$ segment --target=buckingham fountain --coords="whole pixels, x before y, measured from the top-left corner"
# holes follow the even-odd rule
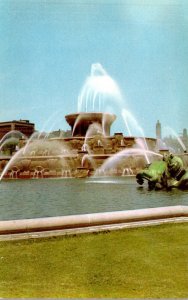
[[[21,139],[22,146],[10,159],[5,166],[5,159],[1,158],[2,174],[2,178],[38,178],[61,177],[82,177],[94,175],[97,171],[99,175],[129,175],[136,174],[139,168],[145,166],[145,151],[136,148],[137,142],[136,137],[126,137],[121,133],[116,133],[110,136],[110,127],[117,117],[113,114],[109,113],[101,113],[91,112],[89,113],[80,113],[70,114],[65,116],[66,120],[71,127],[72,136],[64,138],[59,137],[44,139],[35,136],[29,140],[25,140]],[[152,152],[155,148],[156,140],[152,138],[146,138],[147,144]],[[104,164],[111,160],[111,166],[106,169]],[[115,163],[118,157],[118,163]],[[148,149],[146,152],[150,152]]]
[[[163,142],[158,139],[146,137],[142,129],[135,118],[124,105],[119,87],[100,64],[92,64],[91,71],[79,94],[77,112],[64,116],[71,129],[71,136],[59,136],[53,137],[43,132],[36,132],[28,138],[19,132],[8,132],[0,142],[0,152],[7,143],[18,143],[12,156],[1,155],[0,160],[1,183],[0,204],[0,236],[12,233],[25,233],[34,232],[36,238],[36,232],[56,230],[69,230],[74,233],[75,227],[82,231],[83,227],[99,231],[98,225],[103,226],[109,225],[109,230],[114,223],[116,230],[122,223],[122,227],[140,221],[145,222],[169,222],[187,220],[187,191],[180,190],[188,188],[188,173],[185,169],[188,165],[188,157],[184,150],[180,153],[170,154]],[[116,116],[122,117],[127,133],[125,136],[122,132],[111,133],[112,127],[116,120]],[[132,134],[131,126],[138,128],[139,136]],[[142,187],[145,180],[150,191]],[[20,179],[39,179],[41,178],[45,180],[17,180]],[[116,113],[115,108],[118,108],[120,113]],[[169,189],[175,186],[179,189]],[[158,192],[151,192],[157,188]]]
[[[86,80],[82,88],[78,98],[78,112],[66,115],[65,118],[71,129],[71,137],[58,137],[50,138],[37,131],[28,139],[19,134],[19,139],[18,148],[12,157],[7,158],[1,157],[0,162],[1,174],[1,178],[23,179],[38,178],[65,178],[69,177],[78,178],[92,176],[118,176],[135,175],[142,169],[156,160],[161,160],[163,156],[157,148],[157,139],[145,137],[143,131],[129,111],[123,105],[122,96],[119,88],[115,81],[111,78],[100,64],[93,64],[91,68],[91,74]],[[127,131],[130,135],[124,136],[122,132],[117,132],[111,136],[111,126],[116,119],[116,115],[112,112],[107,112],[108,108],[111,111],[113,106],[119,106]],[[140,137],[131,136],[129,125],[130,121],[140,129]]]

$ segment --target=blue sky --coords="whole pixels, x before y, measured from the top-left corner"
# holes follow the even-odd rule
[[[77,111],[77,98],[93,63],[101,63],[104,68],[120,87],[124,101],[124,107],[130,111],[135,117],[147,136],[155,137],[155,123],[159,119],[163,126],[169,126],[179,133],[184,128],[188,128],[188,7],[188,1],[178,0],[99,0],[50,0],[0,0],[0,121],[19,119],[28,119],[36,124],[36,130],[69,129],[63,116]],[[113,132],[122,132],[126,135],[127,131],[119,110],[116,122],[113,126]]]

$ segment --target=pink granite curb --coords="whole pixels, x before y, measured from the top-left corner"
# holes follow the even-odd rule
[[[147,221],[156,220],[185,217],[188,217],[188,206],[184,206],[180,205],[180,206],[161,207],[155,208],[140,209],[134,210],[120,211],[100,213],[87,214],[66,216],[53,217],[30,219],[15,220],[5,221],[0,221],[0,235],[9,234],[19,233],[51,231],[56,230],[62,230],[74,228],[81,228],[97,226],[116,224]]]

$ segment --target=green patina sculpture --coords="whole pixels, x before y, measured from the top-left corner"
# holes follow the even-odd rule
[[[188,171],[184,169],[182,160],[180,157],[172,155],[173,154],[168,154],[164,156],[162,161],[155,161],[149,165],[149,166],[142,170],[136,175],[136,179],[138,183],[138,184],[142,185],[144,183],[144,179],[148,180],[148,185],[149,189],[162,189],[164,188],[169,189],[173,188],[188,189]]]

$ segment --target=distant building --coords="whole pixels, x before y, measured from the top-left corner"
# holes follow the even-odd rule
[[[187,150],[188,150],[188,136],[187,129],[185,128],[183,129],[182,140],[183,142]]]
[[[0,122],[0,139],[7,133],[14,130],[19,131],[28,137],[29,137],[34,133],[35,129],[35,125],[34,123],[30,123],[29,120],[20,120],[18,121],[14,120],[12,121]]]
[[[162,136],[161,131],[161,122],[160,124],[159,119],[156,124],[156,137],[157,139],[161,139]]]
[[[187,130],[185,127],[183,130],[183,137],[186,141],[188,139],[188,135]]]

